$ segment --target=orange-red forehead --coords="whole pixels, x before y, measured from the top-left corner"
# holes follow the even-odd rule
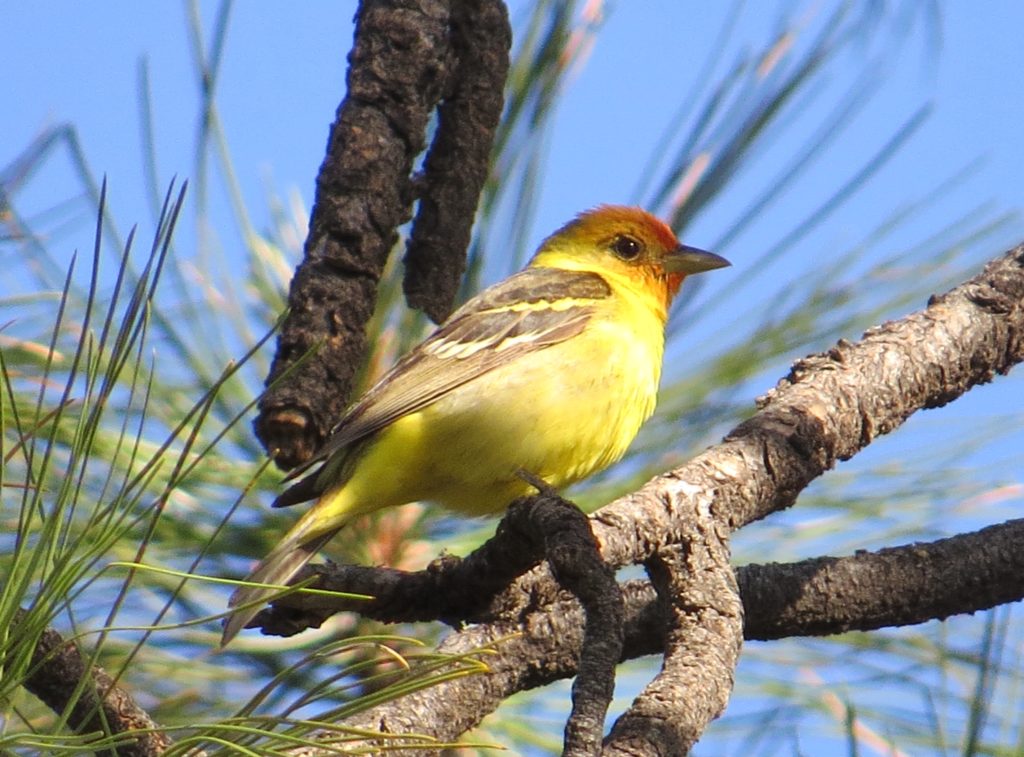
[[[582,213],[570,224],[574,233],[584,237],[599,238],[615,233],[632,233],[667,250],[677,247],[679,243],[673,231],[662,221],[644,210],[634,207],[605,205]]]

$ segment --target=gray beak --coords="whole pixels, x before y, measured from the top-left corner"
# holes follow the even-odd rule
[[[663,264],[665,271],[675,273],[694,274],[730,266],[730,262],[717,254],[689,246],[681,245],[664,258]]]

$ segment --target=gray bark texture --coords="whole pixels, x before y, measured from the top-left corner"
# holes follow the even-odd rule
[[[760,410],[713,448],[593,514],[592,527],[606,562],[614,566],[645,563],[653,581],[624,584],[625,618],[624,658],[659,652],[665,656],[664,670],[614,728],[604,747],[607,754],[672,754],[691,745],[727,701],[739,644],[736,628],[740,618],[732,584],[721,568],[728,533],[792,505],[809,482],[897,427],[917,410],[939,407],[1012,368],[1024,355],[1024,244],[988,264],[981,274],[943,295],[932,297],[925,309],[870,330],[856,343],[842,340],[828,352],[803,359],[759,403]],[[820,558],[790,565],[746,566],[736,572],[746,618],[746,639],[818,634],[914,623],[992,607],[1024,597],[1020,543],[1024,521],[1013,521],[949,539],[840,558]],[[486,659],[491,673],[457,679],[362,713],[344,724],[390,734],[414,732],[449,742],[468,731],[511,694],[575,674],[582,641],[583,616],[577,602],[562,592],[545,564],[534,568],[488,604],[489,620],[452,633],[438,649],[457,654],[490,647],[499,653]],[[365,590],[356,584],[330,583],[331,588]]]

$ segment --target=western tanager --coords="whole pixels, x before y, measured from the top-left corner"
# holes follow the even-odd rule
[[[543,241],[526,269],[474,296],[348,409],[317,456],[291,474],[290,479],[317,468],[277,498],[274,507],[317,500],[246,580],[256,584],[285,584],[343,526],[357,516],[386,507],[427,499],[469,515],[495,512],[534,490],[518,473],[525,470],[558,489],[618,461],[654,408],[661,370],[667,312],[684,276],[729,265],[726,260],[712,253],[681,245],[669,227],[641,209],[604,205],[580,215]],[[238,609],[226,620],[222,643],[228,642],[252,619],[274,588],[240,587],[229,603]]]

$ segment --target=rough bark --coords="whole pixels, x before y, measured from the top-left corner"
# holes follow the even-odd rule
[[[353,377],[365,351],[364,328],[374,309],[378,281],[397,236],[396,228],[410,218],[413,195],[410,176],[414,158],[424,149],[426,124],[441,93],[448,56],[449,3],[443,0],[383,0],[359,4],[347,83],[347,95],[338,110],[316,184],[316,194],[303,261],[296,271],[289,294],[289,313],[281,329],[277,349],[255,427],[258,436],[282,467],[290,468],[308,458],[319,447],[346,404]]]
[[[478,199],[487,176],[491,146],[502,111],[504,86],[509,64],[511,33],[507,11],[502,0],[459,0],[452,7],[452,48],[456,62],[449,90],[438,110],[438,127],[425,161],[419,194],[419,205],[404,260],[406,268],[403,286],[409,306],[423,310],[434,322],[440,322],[451,313],[466,264],[466,254]]]
[[[318,449],[347,402],[353,378],[365,352],[365,327],[374,309],[379,279],[400,225],[410,219],[418,190],[426,191],[409,258],[411,268],[406,286],[414,303],[423,306],[435,318],[450,309],[462,270],[476,200],[486,174],[489,149],[502,105],[502,82],[506,73],[510,34],[503,4],[494,0],[374,0],[359,4],[346,93],[330,131],[326,157],[319,171],[305,256],[293,279],[284,320],[255,431],[281,467],[291,468],[307,459]],[[434,108],[447,90],[449,94],[424,176],[413,182],[413,162],[424,149],[427,129]],[[430,287],[437,287],[437,296],[425,294]]]
[[[169,736],[159,731],[159,727],[125,690],[115,685],[113,679],[102,668],[89,666],[74,643],[65,641],[59,633],[47,628],[38,641],[32,657],[32,671],[25,681],[26,688],[56,713],[63,713],[70,707],[67,723],[75,732],[117,735],[140,730],[145,732],[126,738],[123,744],[97,753],[119,757],[150,757],[161,754],[172,742]],[[73,703],[71,697],[79,684],[84,682],[84,690]],[[25,621],[26,613],[19,609],[14,616],[19,624]]]
[[[914,624],[977,611],[1024,599],[1024,522],[1023,518],[931,543],[907,545],[843,557],[822,557],[791,564],[748,565],[737,569],[737,580],[743,601],[744,639],[767,640]],[[462,652],[496,644],[503,654],[487,657],[489,674],[454,680],[369,711],[350,724],[381,731],[426,733],[446,741],[466,732],[510,695],[575,675],[583,641],[584,616],[580,603],[560,589],[550,576],[533,575],[503,594],[499,619],[464,629],[441,644],[441,651]],[[409,619],[399,608],[403,585],[411,586],[421,598],[421,620],[436,616],[426,612],[423,591],[443,592],[426,595],[446,613],[443,575],[466,576],[448,569],[460,561],[450,558],[431,567],[431,586],[403,580],[421,575],[376,569],[338,566],[346,588],[378,595],[378,601],[361,604],[362,614],[386,620]],[[622,660],[664,652],[668,643],[665,601],[647,581],[629,581],[622,585],[625,621]],[[60,655],[71,655],[72,664],[49,657],[63,643],[58,634],[48,631],[34,661],[45,662],[29,680],[26,687],[56,711],[63,710],[69,692],[87,671],[75,649],[66,646]],[[117,752],[126,755],[160,754],[165,738],[153,735],[153,743]],[[119,690],[111,701],[116,713],[132,712],[129,695]],[[146,725],[148,716],[140,712],[123,721],[125,730]],[[703,605],[713,609],[724,595],[717,592]],[[514,534],[506,543],[523,544]],[[324,754],[325,750],[310,749],[307,754]],[[718,671],[732,670],[726,661]],[[107,712],[108,723],[119,718]]]
[[[605,743],[603,754],[624,757],[673,756],[687,753],[713,719],[723,712],[731,696],[743,635],[742,603],[730,559],[727,531],[706,512],[679,546],[662,549],[646,563],[665,618],[662,670],[644,689],[614,726]]]
[[[571,593],[579,600],[584,612],[584,630],[577,671],[572,688],[572,708],[565,730],[563,757],[583,757],[600,754],[606,714],[613,697],[616,665],[620,661],[623,644],[624,611],[622,594],[613,571],[602,559],[587,517],[574,505],[540,482],[541,495],[526,500],[524,506],[530,510],[529,521],[536,531],[533,539],[543,542],[547,562],[558,585]]]
[[[1024,552],[1018,548],[1024,535],[1023,519],[928,544],[914,544],[846,557],[813,559],[789,565],[750,565],[736,571],[744,608],[744,639],[756,641],[915,624],[956,614],[974,613],[1024,598]],[[573,676],[582,643],[583,614],[578,602],[556,590],[543,598],[543,589],[553,584],[549,577],[525,596],[521,584],[514,588],[523,615],[473,626],[453,634],[440,645],[439,652],[462,653],[496,644],[502,654],[487,658],[489,674],[458,679],[365,712],[345,724],[390,733],[423,732],[441,740],[452,740],[471,728],[513,694]],[[625,636],[623,659],[663,653],[667,643],[664,605],[649,582],[631,581],[624,584]],[[679,702],[679,717],[713,713],[705,692],[691,688]],[[717,677],[730,672],[727,645],[704,651],[704,655],[723,655]],[[855,620],[842,603],[849,601],[861,611]],[[716,605],[711,600],[703,612]]]
[[[820,557],[791,564],[751,565],[739,571],[738,580],[747,610],[747,638],[767,640],[793,636],[827,635],[853,630],[869,631],[891,626],[908,625],[970,613],[1020,600],[1024,595],[1024,520],[1015,520],[929,543],[918,543],[843,557]]]
[[[918,409],[940,406],[1020,362],[1024,351],[1024,246],[990,263],[980,275],[939,298],[934,296],[925,310],[868,331],[859,343],[842,342],[827,353],[799,361],[769,396],[761,400],[761,410],[711,450],[594,514],[593,525],[607,563],[621,565],[645,561],[682,540],[702,509],[729,531],[791,505],[805,485],[841,460],[849,458],[878,435],[893,430]],[[450,740],[469,728],[513,692],[572,674],[580,641],[579,614],[564,599],[540,600],[559,595],[549,572],[542,565],[518,580],[504,596],[527,600],[510,604],[531,609],[525,615],[505,614],[491,622],[454,633],[440,646],[443,651],[466,651],[518,632],[519,637],[502,643],[503,654],[490,664],[492,674],[461,679],[361,714],[351,725],[397,732],[404,728]],[[1006,542],[956,562],[954,577],[938,575],[954,546],[964,546],[957,541],[903,548],[895,560],[905,560],[901,574],[908,591],[902,606],[894,607],[892,583],[864,585],[865,567],[855,558],[805,565],[803,577],[784,582],[792,594],[806,598],[801,581],[822,574],[830,598],[836,591],[852,600],[859,589],[869,597],[857,605],[872,625],[879,620],[878,606],[888,606],[890,624],[947,616],[953,606],[965,613],[1021,597],[1020,559]],[[646,616],[634,593],[627,593],[627,652],[636,654],[636,618]],[[938,586],[942,598],[920,617],[895,618],[899,610],[922,607],[915,597],[934,596]],[[891,553],[869,562],[876,570],[893,570]],[[855,627],[847,616],[836,625],[814,626],[841,629]],[[759,615],[748,610],[747,636]],[[931,582],[931,593],[912,579],[916,576]],[[980,582],[988,588],[983,595],[976,590]],[[992,539],[991,531],[977,538]]]
[[[693,499],[711,500],[712,513],[734,530],[792,505],[803,488],[841,460],[849,459],[878,436],[893,431],[917,410],[939,407],[1014,367],[1024,356],[1024,244],[990,262],[980,274],[942,296],[933,296],[925,309],[867,331],[857,343],[842,340],[827,352],[799,360],[771,392],[759,399],[760,410],[718,444],[679,469],[653,479],[637,491],[595,512],[594,529],[606,561],[617,566],[644,561],[663,546],[677,542],[681,529],[692,520]]]

